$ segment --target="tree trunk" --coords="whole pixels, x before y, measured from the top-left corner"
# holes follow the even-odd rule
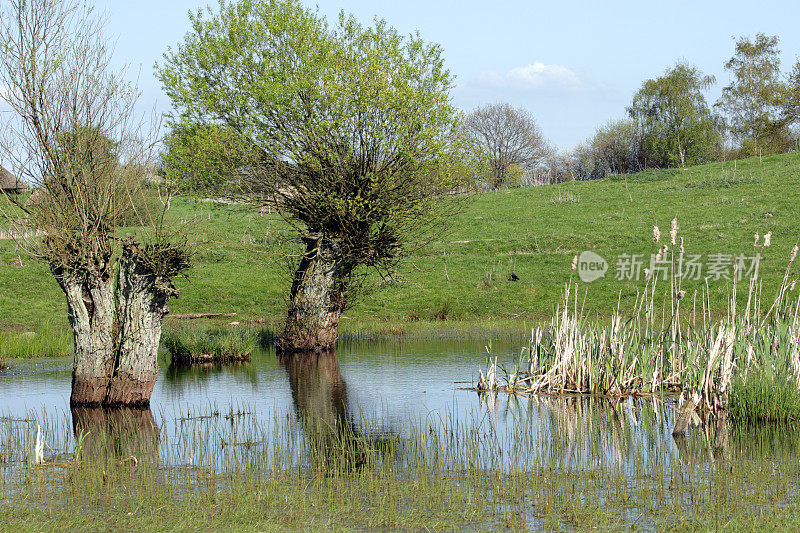
[[[147,264],[139,246],[131,237],[123,241],[123,249],[120,261],[118,292],[118,317],[120,328],[118,359],[106,401],[107,405],[141,406],[149,405],[150,399],[157,377],[158,366],[157,361],[158,348],[162,329],[163,317],[168,311],[167,302],[176,292],[170,283],[161,279]]]
[[[279,352],[304,352],[333,350],[338,336],[338,324],[345,305],[344,286],[349,272],[344,271],[335,244],[323,237],[317,238],[304,238],[306,249],[294,278],[291,290],[287,320],[284,330],[279,339],[277,347]]]
[[[74,333],[75,349],[72,386],[71,405],[98,405],[103,402],[107,394],[115,360],[115,343],[114,332],[115,318],[113,278],[107,274],[98,278],[77,275],[62,268],[51,265],[51,269],[67,298],[68,316]]]

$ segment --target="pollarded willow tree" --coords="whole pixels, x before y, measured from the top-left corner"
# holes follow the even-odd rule
[[[67,300],[68,317],[74,333],[75,349],[71,400],[72,405],[147,405],[157,376],[156,354],[168,299],[176,294],[171,280],[189,267],[189,255],[184,243],[168,237],[159,221],[161,213],[153,213],[140,201],[153,143],[146,142],[147,126],[134,112],[138,92],[111,69],[109,48],[102,31],[102,21],[77,1],[51,0],[11,0],[5,4],[0,21],[0,86],[5,86],[1,99],[13,111],[9,130],[0,143],[6,160],[12,162],[19,175],[37,190],[26,205],[19,201],[3,211],[18,224],[19,243],[28,253],[48,263]],[[118,237],[119,227],[132,223],[141,228],[136,236]]]
[[[190,14],[192,30],[175,50],[169,50],[157,72],[178,113],[172,118],[176,124],[215,124],[241,136],[243,142],[263,152],[249,174],[256,174],[282,216],[297,230],[304,247],[291,286],[286,324],[278,343],[281,350],[288,352],[331,349],[336,341],[339,320],[357,276],[369,266],[385,272],[410,249],[408,245],[451,208],[441,199],[460,187],[459,178],[466,173],[452,171],[462,160],[457,113],[448,97],[454,79],[445,68],[441,47],[427,43],[418,35],[403,37],[381,20],[368,27],[343,14],[332,28],[319,14],[292,0],[220,2],[219,11]]]

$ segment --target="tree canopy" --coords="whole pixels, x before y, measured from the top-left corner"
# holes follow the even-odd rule
[[[796,124],[800,123],[800,58],[794,65],[788,77],[788,82],[784,98],[783,113],[783,117],[787,124]]]
[[[507,103],[496,103],[482,106],[470,112],[465,121],[467,135],[476,153],[480,154],[488,165],[488,181],[492,188],[499,188],[516,172],[522,171],[529,172],[544,160],[549,150],[540,130],[533,117],[527,110],[514,107]]]
[[[732,133],[746,152],[755,153],[762,148],[767,147],[784,126],[781,117],[782,99],[786,88],[781,78],[779,42],[778,36],[768,36],[759,32],[753,40],[742,36],[736,41],[735,54],[724,65],[731,75],[731,83],[723,88],[722,95],[717,104],[727,116]]]
[[[715,83],[714,76],[704,75],[694,67],[683,63],[679,63],[659,77],[645,81],[635,95],[628,112],[640,129],[643,147],[649,165],[665,167],[692,165],[708,161],[712,157],[718,138],[711,112],[707,104],[703,93]]]
[[[343,13],[333,28],[314,10],[306,9],[296,0],[242,0],[221,3],[217,12],[207,10],[190,14],[192,30],[178,47],[169,51],[156,71],[179,113],[172,117],[173,125],[202,124],[223,127],[262,153],[251,170],[267,187],[278,210],[296,227],[306,246],[292,290],[290,310],[304,308],[311,314],[312,303],[297,300],[307,288],[305,277],[323,257],[330,263],[323,308],[341,313],[355,268],[366,265],[387,271],[403,253],[410,239],[442,214],[440,197],[459,188],[460,173],[450,171],[462,160],[458,115],[448,96],[454,79],[445,67],[441,46],[425,42],[418,34],[404,37],[380,19],[366,27]]]

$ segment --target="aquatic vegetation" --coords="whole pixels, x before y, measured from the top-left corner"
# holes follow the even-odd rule
[[[746,379],[742,376],[736,378],[729,394],[729,418],[734,421],[755,422],[800,422],[800,395],[794,382],[786,379],[787,372],[783,369],[775,369],[768,367],[750,372]]]
[[[256,344],[258,331],[251,327],[243,327],[239,325],[230,325],[207,328],[200,326],[188,326],[166,330],[163,336],[162,343],[171,356],[171,363],[177,365],[186,365],[202,363],[221,363],[249,361]]]
[[[530,340],[505,380],[484,378],[482,369],[476,389],[535,394],[590,394],[616,396],[682,393],[680,400],[682,410],[715,413],[728,411],[729,401],[735,402],[735,420],[795,420],[800,411],[800,337],[800,296],[794,297],[795,283],[790,276],[798,251],[797,245],[792,249],[784,276],[771,303],[763,300],[764,288],[756,269],[749,279],[746,300],[740,301],[738,293],[738,264],[733,265],[732,285],[722,318],[715,320],[708,291],[693,294],[690,308],[684,310],[688,300],[682,286],[682,265],[685,253],[683,237],[678,238],[678,222],[674,219],[669,233],[670,245],[660,245],[661,233],[657,226],[653,228],[654,264],[663,263],[666,273],[661,276],[651,271],[633,309],[625,313],[618,307],[608,321],[591,320],[580,305],[577,285],[566,284],[563,299],[549,324],[532,330]],[[660,280],[668,281],[663,299],[657,289]],[[762,247],[771,246],[771,232],[764,235]],[[490,353],[487,375],[497,366]],[[577,255],[573,262],[573,272],[577,265]],[[759,238],[756,234],[755,245],[759,247]]]
[[[194,409],[171,421],[145,410],[77,409],[68,414],[30,413],[21,419],[0,417],[0,516],[10,528],[46,523],[50,527],[89,528],[100,515],[106,528],[132,530],[157,523],[166,528],[358,528],[597,529],[679,529],[726,523],[733,527],[762,527],[779,519],[786,528],[799,525],[797,483],[800,472],[793,428],[716,426],[673,441],[669,434],[675,416],[669,405],[656,398],[619,401],[574,397],[540,397],[519,405],[507,404],[509,421],[501,427],[480,411],[465,415],[447,411],[420,421],[397,422],[387,429],[380,418],[357,412],[346,414],[351,423],[331,426],[322,419],[278,412],[261,419],[248,405],[224,411],[211,407]],[[45,442],[42,464],[32,465],[37,427]]]

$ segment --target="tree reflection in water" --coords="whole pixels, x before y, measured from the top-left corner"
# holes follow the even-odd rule
[[[302,423],[312,464],[321,470],[350,470],[370,464],[390,448],[393,441],[391,436],[375,430],[375,425],[365,421],[362,417],[356,418],[348,407],[346,384],[340,373],[335,351],[323,351],[312,353],[297,353],[278,357],[288,375],[292,397],[296,412]]]
[[[73,430],[76,442],[80,447],[80,457],[95,462],[128,462],[138,465],[143,463],[155,465],[159,464],[159,452],[160,432],[150,408],[71,407]]]

